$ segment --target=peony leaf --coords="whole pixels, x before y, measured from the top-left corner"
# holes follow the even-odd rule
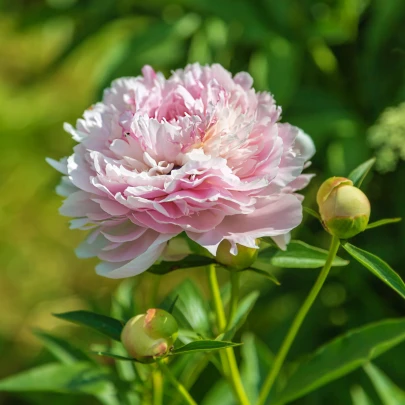
[[[189,255],[183,259],[175,262],[171,261],[163,261],[150,267],[147,271],[155,274],[162,275],[177,270],[190,268],[203,267],[216,262],[214,259],[208,257],[196,255]]]
[[[382,401],[383,405],[401,405],[405,404],[405,392],[397,386],[380,370],[375,366],[370,363],[364,366],[364,369],[374,386]]]
[[[263,384],[268,371],[272,366],[274,357],[267,346],[251,333],[245,333],[242,337],[243,345],[241,348],[242,363],[241,364],[241,375],[242,381],[249,399],[252,404],[256,403],[259,395],[260,388]]]
[[[275,276],[268,272],[268,271],[257,268],[251,267],[247,269],[246,270],[254,272],[257,274],[266,278],[270,281],[276,284],[276,285],[280,285],[280,283]]]
[[[272,397],[272,405],[279,405],[288,403],[328,383],[345,375],[362,366],[398,344],[405,341],[405,319],[387,320],[365,326],[351,331],[337,338],[319,349],[305,361],[297,366],[296,370],[287,381],[283,389]]]
[[[120,337],[124,324],[124,322],[118,320],[107,316],[95,313],[88,311],[81,310],[77,311],[73,311],[64,313],[56,314],[52,314],[56,317],[79,325],[83,325],[93,329],[115,340],[120,341]]]
[[[401,218],[385,218],[387,219],[382,219],[368,224],[366,229],[370,229],[374,228],[388,224],[400,222],[403,219]]]
[[[377,256],[366,251],[356,247],[347,242],[341,244],[345,250],[355,259],[374,274],[376,276],[393,289],[400,295],[405,299],[405,286],[404,282],[398,274],[385,262]]]
[[[321,217],[320,217],[319,213],[312,209],[308,207],[303,206],[303,210],[307,213],[320,221],[321,221]]]
[[[132,277],[123,280],[118,286],[114,293],[112,298],[110,315],[112,318],[121,319],[126,321],[142,311],[136,306],[134,298],[134,293],[138,280],[136,277]]]
[[[114,353],[98,351],[93,351],[92,353],[96,354],[96,355],[113,358],[119,360],[130,361],[134,362],[138,361],[136,359],[120,355]]]
[[[187,344],[172,351],[171,354],[174,355],[193,353],[200,352],[204,352],[223,349],[229,347],[233,347],[241,345],[241,343],[235,343],[226,341],[216,340],[200,340],[198,341],[194,341]]]
[[[227,340],[231,340],[235,334],[241,327],[245,322],[249,314],[253,308],[260,294],[260,291],[253,291],[240,300],[234,317],[227,331],[223,335],[222,339]]]
[[[363,163],[353,170],[348,176],[348,178],[352,181],[354,186],[360,188],[360,186],[374,164],[376,160],[375,158],[372,158]]]
[[[185,280],[185,281],[175,288],[175,290],[168,295],[159,306],[159,308],[170,308],[171,305],[178,295],[178,297],[172,313],[178,323],[180,328],[193,331],[203,336],[208,336],[211,330],[209,316],[209,308],[206,300],[202,295],[200,288],[196,286],[194,282],[188,279]]]
[[[30,392],[39,391],[63,393],[85,393],[99,396],[104,392],[113,390],[110,381],[110,375],[107,370],[98,365],[97,367],[87,362],[79,362],[81,363],[67,364],[53,363],[37,367],[6,378],[0,381],[0,391],[19,392]]]
[[[35,330],[34,333],[45,345],[46,349],[50,351],[56,359],[65,364],[71,364],[80,361],[84,361],[93,362],[93,360],[83,351],[73,346],[65,340],[61,338],[40,330]]]
[[[362,387],[358,386],[354,386],[351,390],[351,396],[353,405],[373,405],[373,404]]]
[[[277,267],[288,268],[318,268],[323,266],[326,262],[328,251],[312,246],[301,241],[291,241],[288,245],[285,251],[275,249],[271,247],[265,249],[259,252],[258,259],[253,265],[255,267],[270,264]],[[349,262],[338,257],[333,260],[332,266],[346,266]]]

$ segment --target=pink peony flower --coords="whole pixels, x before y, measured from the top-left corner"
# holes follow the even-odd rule
[[[103,261],[96,267],[97,273],[112,278],[133,276],[147,270],[162,254],[169,240],[184,231],[193,240],[210,251],[214,256],[220,242],[226,238],[231,244],[231,253],[237,254],[237,244],[256,248],[255,238],[270,236],[283,249],[288,242],[290,231],[301,223],[302,217],[301,196],[294,192],[308,185],[311,175],[300,174],[315,151],[312,140],[299,129],[286,123],[279,123],[281,111],[269,93],[257,93],[252,87],[252,78],[246,73],[231,74],[219,65],[205,66],[194,64],[174,72],[168,80],[147,65],[142,70],[143,76],[116,79],[104,94],[103,101],[86,110],[82,119],[78,120],[75,128],[65,123],[65,129],[78,142],[72,155],[59,162],[49,159],[49,163],[65,175],[56,191],[66,198],[60,210],[61,214],[72,217],[71,228],[93,229],[86,241],[77,248],[77,255],[84,258],[96,256]]]

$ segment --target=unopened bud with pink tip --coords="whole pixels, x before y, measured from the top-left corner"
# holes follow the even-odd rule
[[[321,218],[325,228],[329,233],[342,239],[350,238],[365,230],[368,224],[370,213],[370,204],[366,195],[358,188],[354,186],[352,181],[343,177],[332,177],[325,181],[318,190],[317,197],[317,201]]]
[[[121,340],[128,353],[135,359],[144,363],[148,363],[152,362],[157,358],[166,356],[172,348],[178,334],[178,326],[176,321],[171,314],[161,309],[149,309],[146,314],[138,315],[130,319],[125,325],[121,334]]]

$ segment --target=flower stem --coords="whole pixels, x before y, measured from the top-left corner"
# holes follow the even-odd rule
[[[234,352],[232,348],[228,348],[220,352],[221,360],[225,375],[231,384],[235,395],[240,405],[250,405],[250,403],[244,389],[239,372]],[[224,309],[220,293],[219,285],[217,279],[215,265],[210,265],[208,271],[208,277],[216,314],[219,333],[225,332],[227,325]],[[239,278],[235,278],[232,283],[233,287],[232,295],[233,297],[234,305],[237,306],[237,301],[238,297],[237,295],[239,288]],[[232,308],[231,310],[231,316],[232,314]]]
[[[153,389],[153,405],[162,405],[163,403],[163,384],[161,370],[157,369],[152,373]]]
[[[287,334],[275,359],[274,364],[265,381],[260,393],[257,405],[264,405],[274,383],[278,375],[291,346],[308,312],[321,289],[327,277],[339,247],[340,243],[339,239],[334,235],[329,249],[329,253],[325,264],[307,298],[301,307],[294,320]]]
[[[239,295],[239,291],[240,273],[233,271],[232,271],[230,276],[231,280],[231,297],[229,315],[228,319],[227,328],[225,329],[229,330],[232,325],[232,323],[236,314],[238,303]]]
[[[163,374],[166,376],[173,386],[183,398],[188,405],[197,405],[196,401],[194,400],[185,388],[174,376],[170,370],[162,360],[158,360],[158,364]]]

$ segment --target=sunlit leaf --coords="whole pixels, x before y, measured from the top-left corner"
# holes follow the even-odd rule
[[[95,330],[115,340],[120,341],[120,337],[124,324],[123,322],[113,318],[104,315],[82,310],[77,311],[73,311],[64,313],[57,314],[53,314],[55,317],[80,325],[86,326]]]
[[[265,379],[269,369],[273,366],[273,355],[265,344],[259,340],[251,333],[245,333],[242,338],[243,344],[241,348],[242,361],[241,366],[241,378],[247,394],[252,404],[256,403],[260,389]]]
[[[328,255],[328,251],[326,250],[309,245],[301,241],[291,241],[288,245],[286,251],[275,249],[271,247],[265,249],[259,252],[258,260],[252,265],[256,267],[256,264],[262,265],[269,264],[277,267],[288,268],[318,268],[323,266],[326,262]],[[349,262],[338,257],[333,260],[332,266],[346,266]]]
[[[137,278],[134,277],[123,280],[119,285],[114,293],[112,298],[111,313],[111,317],[118,319],[122,319],[126,321],[133,317],[139,312],[135,304],[134,297],[134,293],[137,281],[136,282]]]
[[[159,308],[169,308],[177,296],[178,297],[172,313],[178,323],[180,328],[193,331],[203,336],[209,336],[211,330],[209,316],[209,309],[207,299],[203,297],[201,291],[191,279],[187,279],[176,287],[163,301],[159,306]]]
[[[298,365],[295,371],[287,381],[284,389],[272,396],[272,404],[277,405],[285,404],[297,399],[323,385],[349,373],[365,364],[405,340],[405,319],[399,319],[395,320],[387,320],[369,325],[350,331],[320,348],[304,362]]]
[[[364,369],[374,386],[383,404],[384,405],[405,405],[405,392],[401,389],[393,382],[380,370],[375,366],[370,363],[364,366]]]
[[[372,158],[360,165],[351,172],[348,176],[348,178],[352,181],[354,186],[360,188],[361,185],[363,181],[371,169],[374,164],[376,159]]]
[[[370,229],[374,228],[388,224],[396,223],[401,221],[403,219],[401,218],[388,218],[386,219],[382,219],[368,224],[366,229]]]
[[[373,254],[361,249],[354,246],[347,242],[342,245],[347,252],[355,259],[379,278],[385,283],[393,289],[405,299],[405,284],[399,275],[385,262],[377,256]]]
[[[53,363],[31,369],[4,379],[0,381],[0,391],[16,391],[20,392],[29,391],[43,391],[65,393],[79,393],[98,394],[106,389],[110,381],[110,373],[98,365],[97,367],[89,363],[81,363],[67,364]]]
[[[224,349],[228,347],[240,346],[240,343],[236,343],[218,340],[198,340],[200,341],[195,341],[187,344],[172,351],[171,354],[174,355],[184,354],[196,352],[204,352],[217,350]]]

